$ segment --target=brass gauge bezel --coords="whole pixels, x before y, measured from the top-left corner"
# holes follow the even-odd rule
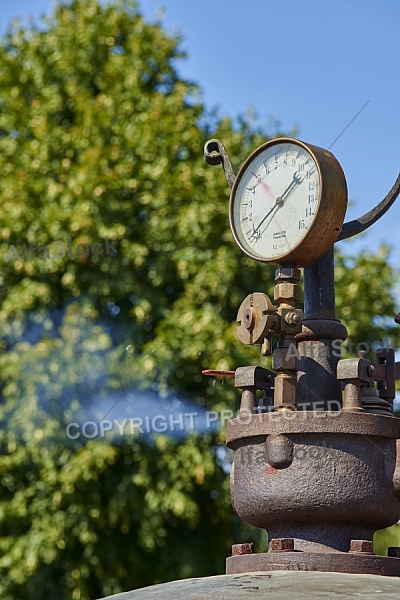
[[[258,261],[279,266],[289,265],[299,267],[303,267],[311,265],[327,251],[338,239],[342,230],[348,201],[346,179],[343,171],[339,163],[332,153],[322,148],[291,138],[278,138],[267,142],[255,150],[244,162],[235,179],[232,189],[229,204],[229,215],[230,225],[235,241],[245,254]],[[240,200],[237,196],[238,188],[242,179],[248,172],[256,158],[265,151],[273,146],[277,146],[288,143],[299,146],[308,152],[314,160],[317,167],[320,181],[319,192],[319,200],[315,216],[305,236],[287,252],[275,257],[261,257],[243,244],[238,233],[235,218],[235,205]]]

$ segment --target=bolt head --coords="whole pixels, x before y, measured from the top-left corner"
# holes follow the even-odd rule
[[[237,544],[232,545],[232,556],[236,556],[241,555],[250,554],[254,553],[254,545],[252,541],[251,543],[247,543]]]
[[[279,551],[283,552],[294,551],[294,539],[292,538],[276,538],[271,540],[270,546],[270,550],[274,552],[279,552]]]
[[[301,315],[299,311],[295,310],[291,311],[288,311],[283,314],[285,323],[290,326],[294,326],[300,323],[301,321]]]
[[[350,552],[357,553],[362,553],[373,554],[373,542],[369,540],[351,540],[350,545]]]

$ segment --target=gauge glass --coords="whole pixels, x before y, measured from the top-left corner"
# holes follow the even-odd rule
[[[318,211],[321,194],[321,178],[317,164],[311,153],[302,146],[291,142],[272,144],[254,157],[244,170],[237,187],[232,207],[233,229],[242,248],[250,255],[261,260],[279,261],[280,257],[289,255],[304,239],[311,227]]]

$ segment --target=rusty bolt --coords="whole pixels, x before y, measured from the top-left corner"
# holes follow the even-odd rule
[[[237,544],[232,545],[232,556],[236,556],[241,555],[250,554],[254,553],[254,545],[252,541],[251,543],[247,543]]]
[[[291,311],[293,312],[287,312],[284,317],[286,324],[290,326],[294,326],[300,323],[301,321],[301,315],[297,312]]]
[[[391,557],[400,558],[400,547],[389,547],[388,550],[388,557]]]
[[[373,554],[373,542],[369,540],[351,540],[350,545],[350,552],[355,553],[360,553]]]
[[[283,552],[294,551],[294,539],[292,538],[276,538],[271,540],[270,549],[271,551],[276,552]]]

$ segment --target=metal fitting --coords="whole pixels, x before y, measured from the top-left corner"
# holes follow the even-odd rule
[[[283,302],[287,300],[295,301],[296,302],[300,300],[301,294],[301,288],[297,284],[285,282],[277,284],[274,289],[274,300],[276,301]]]
[[[300,323],[301,321],[301,315],[299,312],[292,311],[288,312],[287,312],[284,318],[286,323],[290,326],[291,325],[296,325]]]
[[[275,271],[275,280],[280,281],[290,280],[299,281],[301,272],[300,269],[293,267],[281,267]]]
[[[275,391],[274,396],[274,404],[276,408],[282,408],[288,405],[291,407],[295,406],[296,398],[296,377],[288,373],[283,373],[279,372],[275,378],[274,387]]]
[[[338,362],[337,369],[337,378],[345,383],[343,399],[343,408],[342,410],[350,412],[363,412],[360,388],[361,384],[370,383],[370,378],[368,374],[368,368],[370,364],[368,360],[364,358],[358,358],[354,359],[343,359]]]
[[[297,347],[293,341],[290,347],[286,348],[276,348],[273,353],[273,361],[272,365],[273,369],[278,371],[291,370],[295,371],[297,368],[297,360],[298,354]]]
[[[275,373],[262,367],[254,366],[247,366],[243,367],[238,367],[235,372],[235,381],[234,383],[235,387],[242,389],[253,388],[260,390],[269,390],[271,386],[273,386],[276,375]]]
[[[245,328],[251,330],[249,329],[253,329],[255,320],[255,316],[252,308],[248,308],[244,311],[242,323]]]
[[[368,374],[368,368],[370,364],[368,360],[363,358],[357,358],[353,359],[343,359],[338,362],[337,371],[337,377],[342,381],[358,379],[361,384],[363,382],[368,383],[370,378]]]
[[[354,553],[373,554],[373,542],[369,540],[351,540],[350,545],[350,553]]]
[[[237,314],[237,322],[240,324],[237,330],[238,339],[244,344],[249,345],[255,345],[262,344],[269,335],[270,330],[276,328],[278,324],[278,317],[276,313],[277,307],[273,305],[270,299],[266,294],[255,292],[246,297],[242,303]]]
[[[280,326],[280,330],[281,334],[296,334],[301,332],[302,326],[302,313],[301,309],[279,307],[278,312],[281,317]]]
[[[292,538],[276,538],[271,540],[270,545],[270,551],[275,552],[283,552],[294,551],[294,539]]]
[[[235,556],[249,554],[253,554],[254,552],[254,544],[252,541],[251,543],[247,543],[237,544],[232,545],[232,556]]]
[[[265,392],[269,392],[274,383],[276,374],[262,367],[246,366],[248,367],[239,367],[235,372],[235,387],[242,389],[242,393],[240,409],[243,411],[248,411],[252,412],[257,403],[256,391],[261,390]]]

